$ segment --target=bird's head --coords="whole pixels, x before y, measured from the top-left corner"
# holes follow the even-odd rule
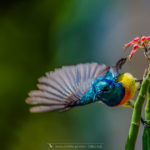
[[[113,89],[113,81],[107,79],[103,79],[102,81],[97,83],[95,87],[97,92],[97,95],[98,97],[102,95],[100,94],[105,94],[103,93],[107,94],[111,93],[111,92]]]

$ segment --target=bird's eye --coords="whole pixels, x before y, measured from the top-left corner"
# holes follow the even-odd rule
[[[108,91],[109,90],[109,86],[106,86],[104,89],[104,91]]]

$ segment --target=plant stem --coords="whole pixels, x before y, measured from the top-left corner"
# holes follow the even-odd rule
[[[142,109],[143,104],[146,97],[147,88],[149,83],[150,75],[150,66],[149,69],[148,73],[146,77],[143,81],[141,85],[141,87],[135,103],[133,110],[132,118],[130,127],[128,136],[125,148],[127,150],[134,150],[135,146],[138,133],[140,124]]]
[[[143,138],[143,150],[150,150],[150,128],[144,127]],[[150,126],[150,84],[148,87],[147,95],[148,99],[147,97],[147,103],[145,109],[145,118],[147,122],[147,124],[149,124]]]

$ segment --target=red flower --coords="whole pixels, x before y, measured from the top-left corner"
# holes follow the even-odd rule
[[[146,53],[150,48],[150,44],[149,39],[150,41],[150,36],[142,36],[141,38],[137,37],[135,38],[130,42],[126,44],[125,43],[124,49],[125,47],[125,50],[132,45],[133,45],[133,47],[131,51],[129,56],[128,57],[130,61],[131,58],[139,48],[145,50]]]

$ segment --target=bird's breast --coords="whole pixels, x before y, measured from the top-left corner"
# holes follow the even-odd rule
[[[135,82],[135,78],[129,73],[122,73],[124,74],[120,74],[118,77],[116,81],[120,83],[122,83],[123,87],[124,85],[125,90],[125,94],[123,98],[120,103],[119,105],[118,103],[118,106],[122,105],[131,99],[132,99],[135,94],[136,89]]]
[[[99,99],[104,103],[109,106],[112,106],[110,107],[116,106],[120,104],[125,94],[125,89],[122,84],[117,82],[113,82],[112,85],[113,83],[113,88],[110,88],[108,91],[104,92],[103,93],[99,95]],[[110,86],[112,86],[111,84]]]

